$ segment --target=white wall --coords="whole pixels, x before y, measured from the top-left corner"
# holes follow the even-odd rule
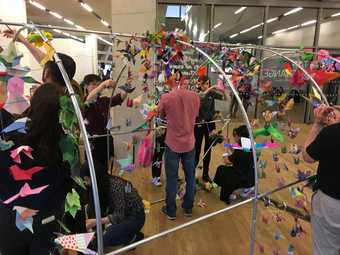
[[[112,30],[116,32],[125,33],[136,33],[140,34],[147,31],[154,32],[156,25],[156,11],[157,7],[156,0],[112,0]],[[138,109],[126,107],[126,102],[124,102],[122,106],[118,106],[114,107],[111,113],[111,117],[113,121],[113,126],[120,126],[122,132],[130,131],[144,122],[144,120]],[[114,136],[115,154],[117,160],[127,156],[126,146],[122,143],[126,141],[130,143],[132,141],[132,137],[132,134]],[[143,94],[141,83],[138,78],[134,78],[133,85],[137,87],[134,92],[127,97],[132,99],[142,94]],[[114,58],[115,64],[115,69],[113,73],[113,77],[115,80],[123,64],[123,59]],[[136,56],[136,65],[131,65],[133,75],[137,75],[140,67],[140,58]],[[126,82],[127,76],[127,68],[123,74],[117,86],[123,85]],[[132,123],[130,127],[126,126],[126,119],[130,119]],[[149,88],[153,90],[153,83],[149,80]],[[118,49],[122,49],[124,47],[124,43],[120,43]],[[114,44],[113,51],[115,52],[117,48]],[[129,40],[129,38],[119,38],[123,40]],[[136,134],[142,137],[143,133]],[[145,96],[143,102],[147,101]],[[115,91],[118,93],[119,89]]]

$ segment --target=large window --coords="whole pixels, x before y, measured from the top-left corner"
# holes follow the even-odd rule
[[[278,8],[272,7],[269,11],[269,16],[267,21],[268,27],[266,44],[270,46],[283,47],[312,47],[314,42],[315,25],[317,21],[317,10],[299,7],[293,8]]]
[[[212,25],[212,33],[211,40],[218,41],[222,41],[234,43],[250,43],[257,44],[262,37],[263,26],[264,8],[262,7],[227,6],[217,6],[215,9],[214,21]]]

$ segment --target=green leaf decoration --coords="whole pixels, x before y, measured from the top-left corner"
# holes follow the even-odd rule
[[[79,194],[73,189],[72,188],[72,193],[68,193],[65,200],[65,212],[67,212],[71,214],[74,219],[78,210],[79,211],[81,209],[80,198]]]
[[[75,183],[85,190],[87,189],[85,185],[85,182],[81,177],[77,176],[76,177],[72,177],[72,179],[73,179]]]
[[[73,132],[74,130],[75,132],[75,125],[77,122],[77,118],[73,108],[73,106],[70,98],[66,96],[61,96],[60,99],[60,106],[59,121],[62,126],[64,131],[68,134]]]
[[[64,161],[69,163],[71,168],[74,169],[77,165],[79,161],[79,158],[78,145],[75,139],[75,138],[70,135],[67,135],[60,140],[59,145],[60,148],[63,154],[63,159]]]

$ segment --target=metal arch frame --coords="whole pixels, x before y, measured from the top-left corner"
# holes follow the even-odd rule
[[[97,223],[101,223],[101,218],[100,201],[99,199],[97,183],[95,170],[89,140],[84,121],[82,114],[75,95],[76,95],[74,91],[69,78],[65,70],[62,62],[59,57],[55,51],[54,55],[55,61],[63,77],[74,108],[78,121],[81,133],[84,139],[84,145],[88,162],[90,173],[91,180],[92,184],[92,188],[95,207],[96,218],[96,222],[97,222],[96,226],[97,234],[102,238],[97,238],[98,250],[99,255],[104,255],[103,246],[102,229],[102,225]],[[45,43],[48,42],[47,37],[33,24],[24,24],[16,33],[15,38],[17,34],[19,34],[22,30],[27,29],[32,29],[38,32]]]
[[[232,209],[248,203],[253,202],[253,217],[251,236],[251,247],[254,247],[256,234],[256,216],[256,207],[258,199],[301,182],[300,180],[289,184],[283,187],[266,192],[259,195],[257,187],[255,196],[242,202],[198,218],[194,220],[178,226],[172,229],[167,230],[113,252],[108,254],[112,255],[117,254],[151,241],[173,232],[209,218]],[[85,128],[84,122],[72,87],[62,64],[57,55],[54,55],[64,79],[72,101],[84,138],[86,152],[89,160],[89,166],[91,175],[91,179],[94,185],[93,188],[93,194],[95,202],[96,222],[100,223],[101,219],[99,201],[98,192],[92,156],[89,145],[88,137]],[[328,104],[328,103],[324,95],[315,81],[303,68],[294,61],[281,53],[277,53],[272,48],[250,45],[230,45],[227,47],[242,48],[252,48],[270,52],[274,54],[282,57],[294,64],[308,76],[320,94],[325,103]],[[38,28],[38,26],[21,23],[0,22],[0,24],[5,24],[24,27],[21,29],[30,28],[36,30],[46,42],[47,40]],[[99,255],[103,255],[102,246],[102,232],[101,225],[102,224],[97,224],[97,234],[101,236],[98,240],[98,249]],[[200,52],[209,59],[207,54],[197,47],[191,44],[184,42],[179,42]],[[250,132],[253,157],[255,153],[255,163],[254,167],[256,170],[256,154],[252,132]],[[130,37],[133,35],[115,33],[111,34],[105,33],[107,35],[114,35],[119,36]],[[215,61],[211,61],[223,75],[226,76],[222,69],[217,65]],[[236,93],[237,100],[242,109],[244,110],[242,103],[240,103],[240,99]],[[77,32],[88,33],[90,31],[78,30]],[[38,25],[40,27],[44,27],[50,29],[54,27]],[[255,171],[256,185],[258,181],[257,176],[257,171]],[[236,92],[234,88],[231,86],[231,91]],[[225,77],[228,82],[229,87],[230,86],[228,77]],[[254,252],[254,249],[250,248],[250,252]],[[248,119],[246,113],[244,117]],[[248,129],[252,130],[251,125]],[[98,33],[103,35],[103,32]]]
[[[241,99],[238,94],[238,93],[227,75],[226,75],[224,70],[205,52],[196,46],[186,42],[177,41],[186,46],[193,48],[207,58],[217,69],[221,73],[223,77],[227,82],[238,103],[249,133],[249,135],[251,142],[252,153],[254,165],[255,187],[255,193],[253,203],[253,210],[252,217],[251,232],[250,255],[254,254],[255,247],[256,227],[257,208],[258,190],[258,186],[257,163],[257,157],[256,153],[255,140],[253,136],[253,131],[246,111],[244,107]]]

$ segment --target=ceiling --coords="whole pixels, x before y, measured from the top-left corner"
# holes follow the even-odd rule
[[[48,9],[61,15],[66,19],[73,21],[76,24],[86,29],[93,30],[104,31],[109,32],[110,30],[102,24],[98,18],[94,14],[87,11],[81,6],[78,0],[60,0],[56,1],[46,0],[37,0],[35,1],[44,6]],[[64,21],[53,16],[47,12],[39,9],[27,2],[27,16],[28,20],[38,24],[75,28]],[[91,6],[95,13],[97,13],[102,18],[110,24],[111,24],[111,0],[86,0],[84,2]],[[98,62],[111,63],[112,61],[111,46],[99,40],[98,41]],[[80,33],[69,33],[82,38],[84,34]],[[55,34],[55,37],[65,37],[62,35]]]

